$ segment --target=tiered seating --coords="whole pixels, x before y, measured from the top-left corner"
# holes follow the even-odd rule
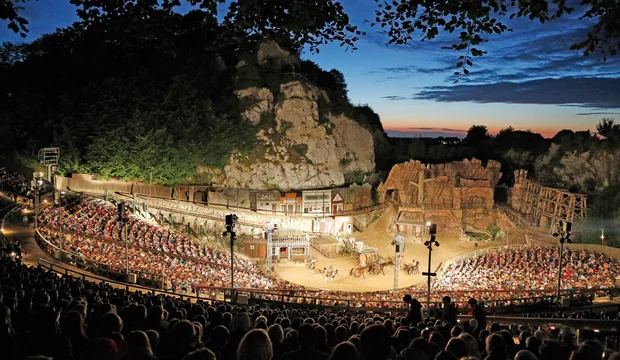
[[[399,360],[416,359],[520,359],[551,360],[619,358],[600,341],[590,340],[579,343],[574,328],[540,329],[523,326],[502,330],[496,322],[482,327],[476,319],[453,324],[446,319],[431,319],[417,323],[421,318],[413,312],[397,316],[348,312],[333,312],[300,308],[276,309],[236,306],[220,303],[209,304],[202,302],[193,303],[176,298],[137,293],[127,293],[123,290],[45,271],[41,268],[28,267],[12,260],[0,259],[0,309],[2,313],[0,324],[0,358],[8,360],[24,359],[36,355],[62,360],[81,359],[188,359],[254,360],[327,359]]]

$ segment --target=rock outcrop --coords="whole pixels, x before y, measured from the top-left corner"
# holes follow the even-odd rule
[[[320,108],[319,104],[329,104],[329,99],[325,92],[308,82],[301,76],[295,76],[299,79],[282,83],[277,94],[267,88],[251,87],[237,91],[237,95],[246,106],[242,115],[258,127],[258,143],[255,149],[248,155],[233,154],[222,172],[212,172],[214,183],[224,186],[257,189],[299,190],[332,187],[344,185],[346,173],[362,172],[367,173],[375,170],[375,158],[373,136],[370,131],[352,119],[344,115],[333,115]],[[259,51],[260,63],[265,63],[269,54],[275,54],[285,62],[295,62],[280,52],[274,50],[272,45]],[[271,63],[281,61],[276,59]]]

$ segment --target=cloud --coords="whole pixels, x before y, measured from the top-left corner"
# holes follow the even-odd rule
[[[451,132],[464,133],[468,132],[466,130],[458,129],[445,128],[425,127],[412,127],[407,129],[410,129],[408,130],[421,131],[438,131]]]
[[[436,137],[456,137],[463,138],[467,135],[467,130],[444,128],[422,127],[406,127],[408,128],[390,129],[385,130],[389,137],[404,138],[429,137],[435,138]]]
[[[466,134],[456,134],[445,132],[420,132],[410,131],[390,130],[386,130],[388,137],[397,138],[426,138],[449,137],[453,137],[464,138]]]
[[[403,100],[407,99],[424,100],[429,100],[441,102],[507,103],[516,104],[546,104],[575,106],[591,108],[595,110],[614,109],[620,109],[620,78],[586,78],[564,77],[560,78],[539,79],[520,82],[504,82],[484,84],[445,86],[431,86],[409,97],[390,96],[390,100]]]
[[[577,4],[575,13],[553,21],[542,24],[524,18],[503,21],[514,32],[507,32],[500,35],[491,35],[488,42],[477,47],[489,53],[472,59],[473,63],[469,75],[459,77],[459,83],[476,84],[486,84],[506,81],[517,82],[539,79],[565,77],[620,77],[620,56],[610,57],[604,62],[596,53],[586,57],[579,51],[570,50],[570,45],[585,39],[593,24],[592,21],[577,19],[583,10]],[[453,74],[459,56],[466,53],[440,49],[459,40],[442,33],[438,39],[422,42],[414,38],[408,45],[393,45],[389,47],[419,54],[432,58],[432,61],[419,61],[415,65],[379,68],[372,74],[385,74],[385,80],[398,79],[425,74],[444,76],[446,83],[453,83],[457,78]],[[369,34],[369,41],[376,43],[387,43],[387,34]]]
[[[380,97],[383,99],[390,100],[396,100],[394,101],[403,100],[412,99],[412,97],[406,97],[394,95],[387,95],[389,96],[384,96]]]
[[[586,113],[578,113],[574,115],[581,116],[600,115],[620,115],[620,113],[606,112],[590,112]]]

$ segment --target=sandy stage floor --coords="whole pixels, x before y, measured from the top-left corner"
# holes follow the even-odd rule
[[[328,259],[317,253],[311,251],[311,256],[317,257],[317,270],[333,265],[340,272],[333,282],[325,282],[321,270],[314,274],[309,274],[306,264],[281,263],[275,267],[275,275],[285,280],[311,288],[329,290],[356,291],[376,291],[393,289],[394,266],[385,267],[385,274],[376,275],[366,274],[366,278],[355,278],[349,275],[350,270],[359,263],[357,258],[344,258]],[[378,219],[374,222],[362,233],[354,233],[355,241],[362,241],[366,246],[378,248],[380,256],[394,258],[394,246],[390,245],[395,236],[388,231],[394,210],[390,208]],[[456,235],[443,234],[440,229],[437,239],[440,243],[440,247],[433,250],[432,271],[436,270],[441,263],[454,256],[485,247],[496,246],[502,246],[499,242],[482,243],[476,248],[473,242],[461,242]],[[414,258],[420,262],[420,273],[428,269],[428,250],[420,241],[414,241],[414,237],[405,237],[406,245],[404,259],[405,263],[410,263]],[[405,287],[427,281],[421,274],[408,276],[401,270],[399,274],[399,287]]]

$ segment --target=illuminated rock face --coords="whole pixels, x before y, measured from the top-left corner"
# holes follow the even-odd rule
[[[423,206],[429,208],[458,209],[473,208],[477,207],[491,209],[494,204],[494,189],[502,175],[500,171],[501,166],[499,162],[491,160],[484,167],[479,159],[465,160],[443,164],[427,165],[415,160],[411,160],[394,166],[385,182],[379,185],[378,189],[379,201],[384,202],[387,195],[402,205],[411,206]]]
[[[301,78],[281,84],[277,96],[269,89],[252,87],[237,91],[237,96],[246,106],[243,115],[258,127],[258,145],[249,155],[233,154],[229,160],[223,171],[201,170],[208,171],[216,184],[228,187],[259,189],[298,190],[324,188],[341,186],[345,184],[345,174],[357,172],[369,173],[375,170],[375,151],[373,135],[369,130],[345,115],[334,116],[319,107],[328,105],[330,100],[324,91]],[[259,51],[260,61],[272,53],[284,58],[284,62],[289,63],[291,59],[266,46],[263,52]]]

